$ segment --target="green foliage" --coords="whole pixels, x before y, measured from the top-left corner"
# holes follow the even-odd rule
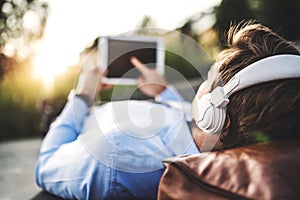
[[[264,142],[269,142],[270,140],[270,139],[267,134],[260,132],[256,132],[252,135],[254,135],[254,141],[255,143]]]
[[[201,46],[198,41],[195,40],[191,37],[179,32],[168,33],[164,38],[165,40],[165,46],[166,50],[165,53],[165,64],[166,66],[165,70],[166,78],[169,82],[178,81],[182,81],[182,78],[188,79],[199,78],[204,78],[212,62],[211,58],[205,50]]]
[[[37,80],[32,79],[27,66],[9,73],[5,77],[0,83],[0,124],[1,134],[0,141],[9,139],[18,138],[22,138],[39,134],[39,126],[40,118],[39,114],[36,109],[36,102],[39,98],[42,90],[41,83]]]
[[[201,75],[197,69],[197,66],[193,66],[189,61],[179,55],[176,54],[169,51],[166,51],[166,66],[169,66],[176,71],[181,75],[187,79],[197,78],[201,77]],[[171,73],[173,73],[167,69],[166,70],[167,79],[170,81],[176,81],[176,75],[172,75]]]

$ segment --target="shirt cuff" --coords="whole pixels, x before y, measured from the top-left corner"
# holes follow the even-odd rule
[[[159,95],[155,96],[155,101],[160,102],[162,102],[166,100],[169,101],[184,101],[184,99],[183,98],[175,88],[174,86],[170,85],[168,85],[166,89],[162,92]]]

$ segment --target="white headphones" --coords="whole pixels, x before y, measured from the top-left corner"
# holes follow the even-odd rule
[[[200,99],[196,99],[194,105],[195,120],[198,127],[207,133],[211,133],[212,134],[221,132],[223,128],[225,122],[226,114],[226,107],[229,102],[229,97],[236,92],[249,87],[265,82],[282,79],[291,78],[300,78],[300,56],[296,55],[290,55],[286,54],[284,55],[277,55],[265,58],[251,64],[237,73],[222,87],[217,87],[210,93],[203,95]]]

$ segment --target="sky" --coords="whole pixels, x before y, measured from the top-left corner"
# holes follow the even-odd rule
[[[214,6],[219,4],[221,0],[189,0],[185,1],[173,0],[91,0],[46,0],[50,8],[50,12],[45,30],[44,38],[37,44],[36,49],[37,54],[35,61],[35,76],[40,77],[49,82],[55,76],[65,71],[67,67],[74,65],[78,62],[79,54],[93,39],[100,35],[115,35],[134,30],[146,14],[151,17],[155,22],[157,28],[168,30],[172,30],[178,27],[184,23],[186,19],[195,14],[209,9]]]

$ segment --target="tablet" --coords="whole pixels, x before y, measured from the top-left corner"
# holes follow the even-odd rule
[[[151,37],[133,36],[108,36],[104,37],[100,37],[100,41],[98,44],[98,49],[100,53],[99,60],[99,65],[102,69],[108,69],[108,73],[107,77],[102,80],[104,83],[115,84],[120,84],[131,85],[136,84],[136,79],[141,75],[139,71],[130,63],[130,58],[134,56],[147,66],[156,70],[162,75],[164,74],[164,46],[162,38]]]

